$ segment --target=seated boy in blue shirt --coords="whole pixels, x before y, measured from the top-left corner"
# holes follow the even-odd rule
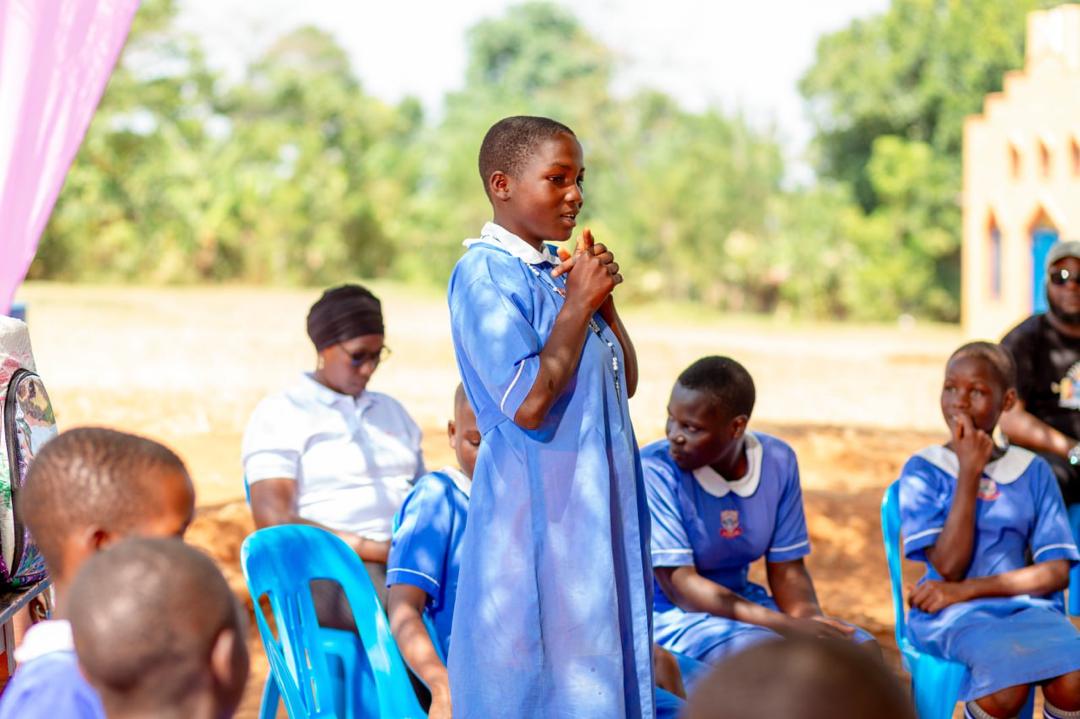
[[[447,429],[450,445],[454,450],[460,469],[448,467],[421,477],[405,500],[397,515],[387,567],[388,611],[391,628],[405,661],[431,692],[430,718],[450,717],[449,683],[445,662],[449,646],[460,559],[460,544],[466,523],[471,479],[481,438],[474,415],[466,398],[463,387],[459,384],[455,393],[454,416]],[[434,627],[435,637],[429,635],[424,622],[426,612]]]
[[[754,382],[744,367],[728,357],[706,357],[694,363],[679,376],[668,403],[667,438],[645,447],[641,453],[648,502],[652,518],[651,549],[655,577],[654,612],[655,641],[665,648],[711,664],[754,643],[789,634],[853,639],[877,650],[869,634],[823,614],[803,559],[810,551],[796,457],[791,447],[776,437],[747,429],[755,398]],[[748,580],[748,566],[764,556],[770,592]]]
[[[427,474],[418,481],[398,512],[388,561],[387,582],[389,586],[388,611],[392,631],[405,661],[431,692],[430,719],[450,717],[449,683],[445,661],[449,648],[460,557],[460,543],[466,525],[471,478],[481,440],[475,417],[460,383],[455,393],[454,419],[448,423],[448,437],[461,469],[449,467]],[[676,657],[654,645],[654,660],[658,682],[682,695],[682,675],[698,669],[697,663],[685,657]],[[657,699],[658,717],[674,717],[684,702],[669,692],[659,691]],[[424,620],[425,613],[432,623],[435,636],[429,635]]]
[[[0,699],[0,719],[105,719],[100,698],[79,672],[68,616],[67,589],[80,568],[92,555],[127,536],[164,537],[183,535],[194,513],[194,489],[184,464],[172,451],[152,440],[103,428],[80,428],[65,432],[47,443],[33,461],[18,507],[46,562],[57,600],[56,619],[32,625],[15,655],[20,664]],[[117,587],[117,591],[128,592],[130,588]]]

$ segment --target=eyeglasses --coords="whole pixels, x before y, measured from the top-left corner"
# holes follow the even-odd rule
[[[1070,281],[1079,286],[1080,286],[1080,275],[1075,275],[1066,269],[1062,268],[1049,274],[1049,281],[1056,286],[1063,286]]]
[[[344,346],[339,344],[342,350],[349,357],[352,368],[359,368],[365,365],[370,364],[377,366],[391,355],[391,349],[385,345],[375,352],[363,352],[351,353],[345,350]]]

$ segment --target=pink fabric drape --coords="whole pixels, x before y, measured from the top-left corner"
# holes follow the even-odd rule
[[[6,312],[34,257],[39,240],[69,168],[82,141],[129,30],[140,0],[0,0],[0,313]]]

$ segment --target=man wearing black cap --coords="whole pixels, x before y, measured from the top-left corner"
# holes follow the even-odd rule
[[[1002,343],[1014,356],[1018,373],[1018,403],[1001,417],[1000,425],[1010,442],[1037,452],[1049,462],[1061,487],[1066,504],[1080,503],[1080,241],[1067,241],[1052,246],[1047,259],[1047,286],[1048,312],[1032,315],[1013,329],[1003,338]]]

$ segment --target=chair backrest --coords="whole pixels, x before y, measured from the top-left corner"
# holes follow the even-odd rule
[[[881,506],[881,526],[891,585],[895,627],[895,639],[898,647],[903,647],[906,639],[906,617],[903,593],[901,539],[901,522],[899,492],[899,480],[896,480],[886,489]]]
[[[364,656],[361,663],[370,676],[360,697],[365,717],[424,718],[391,633],[388,622],[362,562],[343,540],[320,528],[304,525],[282,525],[260,529],[244,540],[241,558],[246,580],[254,602],[261,635],[269,656],[273,656],[272,646],[279,647],[288,673],[282,676],[272,664],[275,677],[291,679],[306,710],[298,716],[317,717],[334,717],[333,685],[326,656],[323,650],[310,587],[311,580],[322,579],[339,582],[352,610]],[[258,599],[266,595],[274,615],[279,638],[275,640],[262,614]]]

